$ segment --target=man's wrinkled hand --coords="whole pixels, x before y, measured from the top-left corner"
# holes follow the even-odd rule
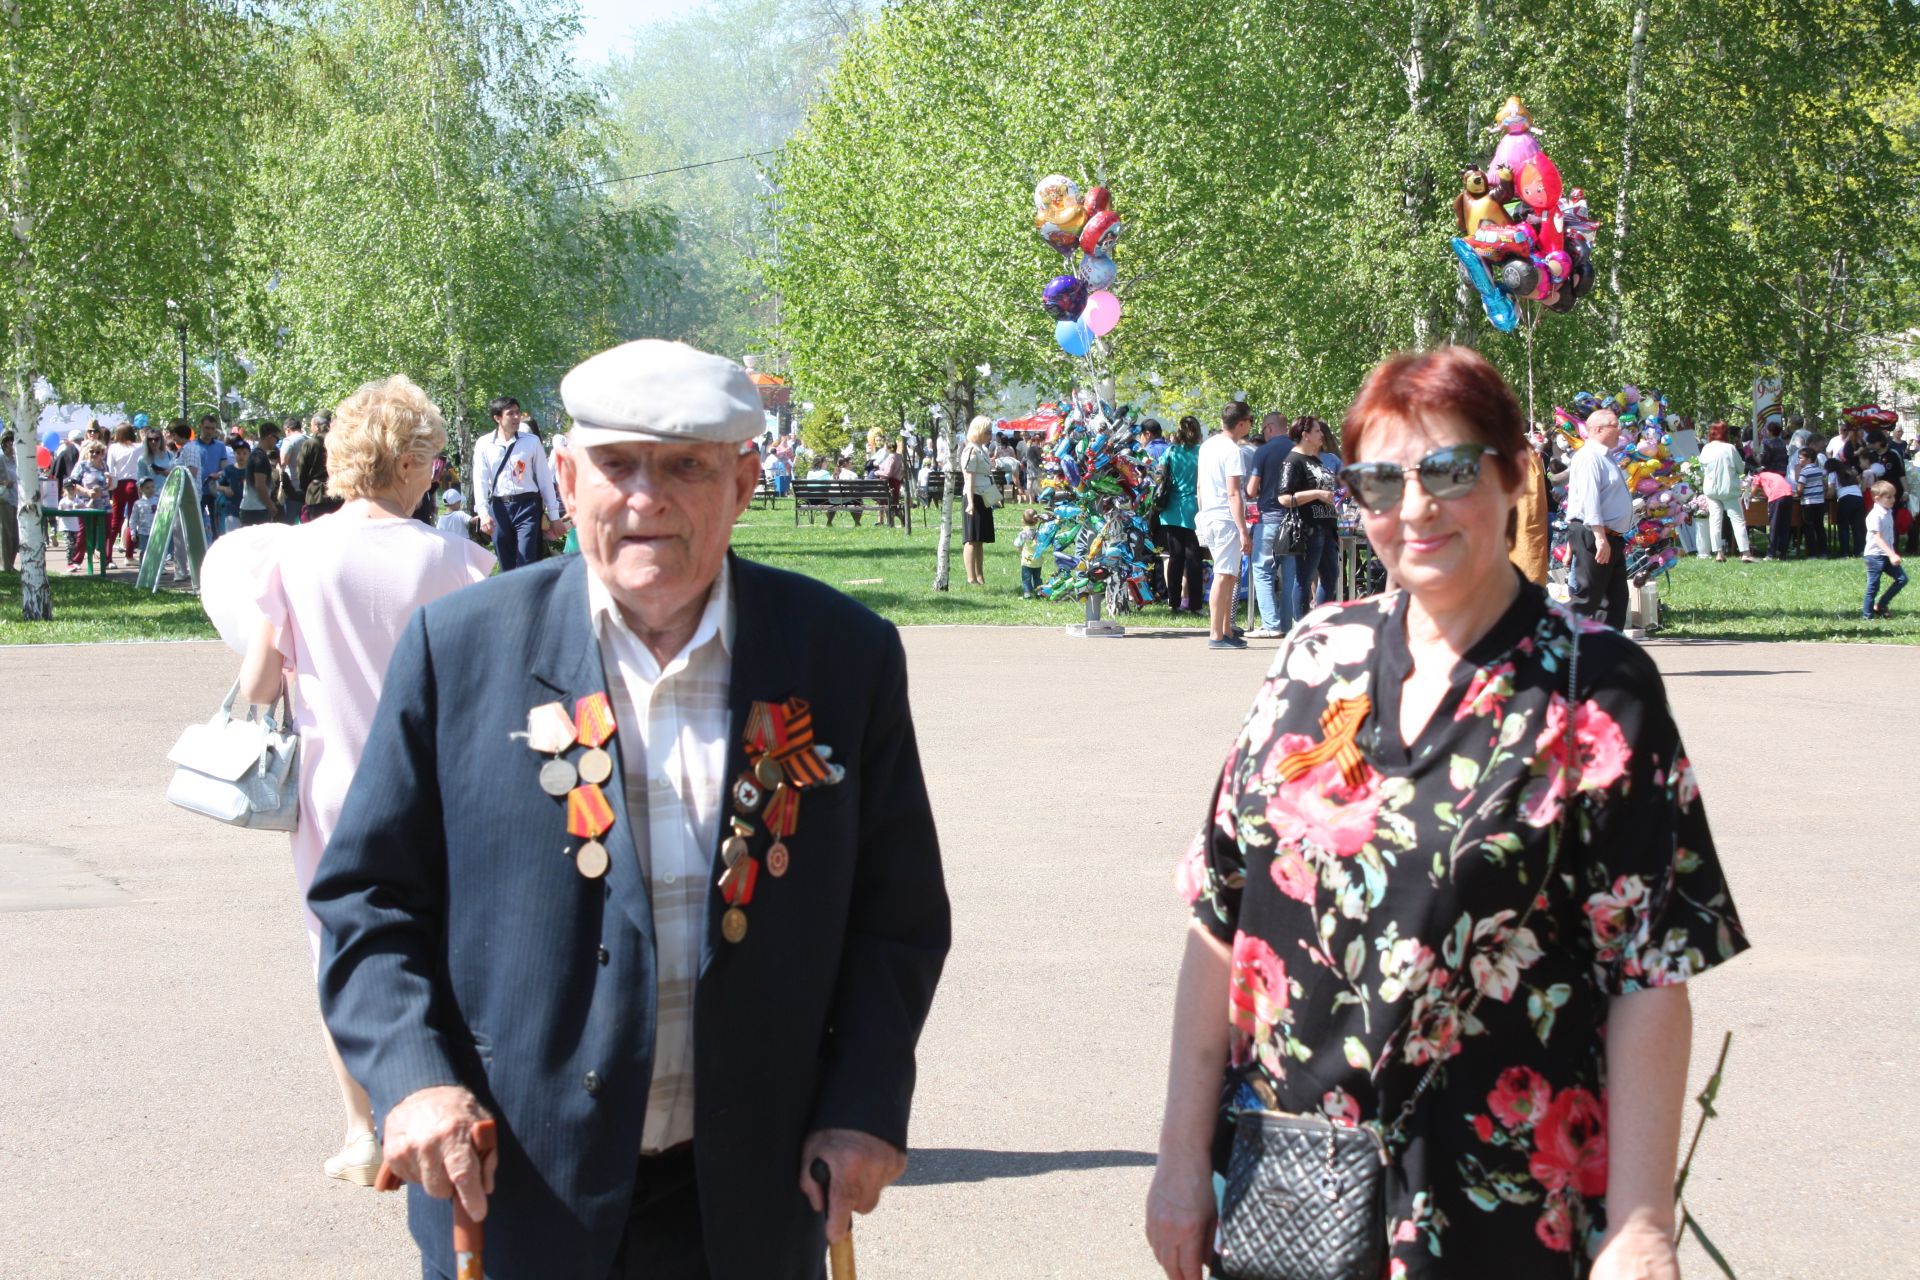
[[[826,1238],[831,1244],[848,1234],[852,1212],[868,1214],[877,1206],[882,1192],[905,1172],[908,1162],[905,1154],[890,1144],[864,1132],[842,1129],[826,1129],[809,1134],[802,1147],[799,1176],[801,1187],[813,1209],[826,1215]],[[825,1162],[831,1171],[830,1188],[831,1204],[824,1203],[820,1188],[810,1175],[811,1165],[816,1158]]]
[[[389,1112],[384,1128],[383,1156],[391,1171],[403,1181],[418,1183],[428,1194],[445,1200],[457,1194],[469,1217],[477,1223],[485,1218],[488,1197],[493,1191],[498,1159],[497,1150],[480,1157],[471,1141],[474,1123],[491,1118],[471,1092],[460,1086],[433,1086],[408,1095]]]

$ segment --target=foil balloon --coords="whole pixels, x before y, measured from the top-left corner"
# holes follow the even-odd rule
[[[1084,321],[1095,336],[1104,336],[1116,327],[1121,317],[1121,303],[1115,295],[1105,290],[1100,290],[1087,295],[1083,317]]]
[[[1490,162],[1489,169],[1503,167],[1517,175],[1528,161],[1542,153],[1537,135],[1532,132],[1530,114],[1519,97],[1515,95],[1509,97],[1497,116],[1496,127],[1504,132]]]
[[[1102,185],[1096,185],[1087,189],[1082,204],[1087,213],[1091,215],[1110,210],[1112,205],[1110,189]]]
[[[1077,184],[1063,174],[1053,174],[1041,179],[1034,189],[1034,204],[1036,215],[1044,217],[1053,210],[1070,203],[1078,207],[1081,203],[1081,191]]]
[[[1091,289],[1105,289],[1113,283],[1117,276],[1117,266],[1111,257],[1103,253],[1097,253],[1086,257],[1081,262],[1079,270],[1081,276]]]
[[[1510,259],[1501,265],[1499,277],[1499,287],[1508,294],[1518,297],[1533,297],[1542,276],[1531,257]]]
[[[1088,293],[1087,283],[1071,275],[1060,275],[1053,278],[1045,287],[1043,297],[1043,307],[1048,315],[1058,321],[1071,321],[1079,319],[1087,303]]]
[[[1088,218],[1080,234],[1079,245],[1082,252],[1091,256],[1105,252],[1123,230],[1117,215],[1109,209],[1095,214]]]

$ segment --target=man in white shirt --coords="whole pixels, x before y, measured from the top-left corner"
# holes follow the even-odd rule
[[[487,407],[496,429],[475,443],[472,476],[481,531],[492,536],[501,572],[539,561],[545,555],[545,537],[564,533],[564,517],[544,448],[537,433],[520,429],[526,418],[516,398],[496,397]]]
[[[573,426],[557,480],[578,520],[580,553],[493,578],[416,610],[393,658],[364,755],[308,899],[326,928],[319,981],[324,1014],[345,1062],[381,1117],[386,1165],[413,1189],[408,1219],[428,1277],[452,1277],[450,1195],[486,1224],[488,1275],[819,1280],[823,1254],[904,1170],[916,1046],[950,941],[949,908],[906,689],[906,658],[895,627],[825,584],[733,555],[729,539],[757,484],[758,391],[737,365],[677,343],[641,340],[588,359],[560,384]],[[497,1120],[496,1150],[476,1126]]]
[[[1242,559],[1251,548],[1251,535],[1247,523],[1244,492],[1246,468],[1241,442],[1250,428],[1250,408],[1242,401],[1231,402],[1222,413],[1223,427],[1202,443],[1198,456],[1195,531],[1198,541],[1211,552],[1214,573],[1210,599],[1210,649],[1239,649],[1247,647],[1234,626],[1235,599]]]
[[[1586,443],[1575,454],[1570,467],[1566,507],[1572,563],[1569,581],[1570,603],[1583,616],[1602,618],[1615,630],[1625,628],[1629,594],[1626,567],[1626,538],[1634,526],[1631,495],[1623,469],[1610,457],[1622,434],[1619,420],[1612,410],[1600,409],[1590,416],[1586,425]]]

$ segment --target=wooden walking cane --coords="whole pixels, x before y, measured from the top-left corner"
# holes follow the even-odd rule
[[[840,1240],[829,1244],[830,1280],[856,1280],[854,1252],[850,1221],[848,1232]],[[810,1175],[821,1188],[823,1199],[830,1214],[830,1188],[831,1170],[824,1160],[817,1158],[810,1165]]]
[[[451,1198],[454,1222],[452,1237],[456,1271],[454,1280],[484,1280],[483,1247],[483,1224],[470,1219],[457,1193]],[[496,1122],[491,1118],[475,1121],[470,1130],[470,1140],[481,1161],[494,1150],[496,1143]],[[394,1191],[404,1184],[383,1159],[373,1185],[376,1191]]]

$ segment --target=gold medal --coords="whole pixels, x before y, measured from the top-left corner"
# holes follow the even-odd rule
[[[596,747],[585,751],[580,757],[577,764],[579,777],[585,781],[596,785],[604,783],[610,778],[612,771],[612,760],[610,754],[602,748]]]
[[[790,854],[783,842],[777,841],[767,850],[766,863],[769,874],[776,878],[785,876],[790,864]]]
[[[784,776],[783,770],[778,762],[770,757],[763,757],[754,765],[754,776],[765,788],[771,788],[780,783]]]
[[[747,843],[742,837],[735,835],[728,838],[722,845],[721,852],[725,865],[730,868],[743,856],[747,853],[748,847]]]
[[[604,846],[598,840],[589,840],[582,844],[575,856],[576,868],[583,877],[591,880],[601,878],[607,871],[610,864],[609,856]]]
[[[765,797],[765,792],[751,775],[743,774],[734,784],[732,793],[735,805],[740,812],[750,814],[757,810]]]
[[[723,937],[730,943],[739,943],[747,934],[747,917],[739,907],[729,909],[723,916],[722,927]]]
[[[578,782],[576,767],[564,759],[556,758],[544,763],[539,772],[539,785],[547,795],[557,798],[565,797]]]

